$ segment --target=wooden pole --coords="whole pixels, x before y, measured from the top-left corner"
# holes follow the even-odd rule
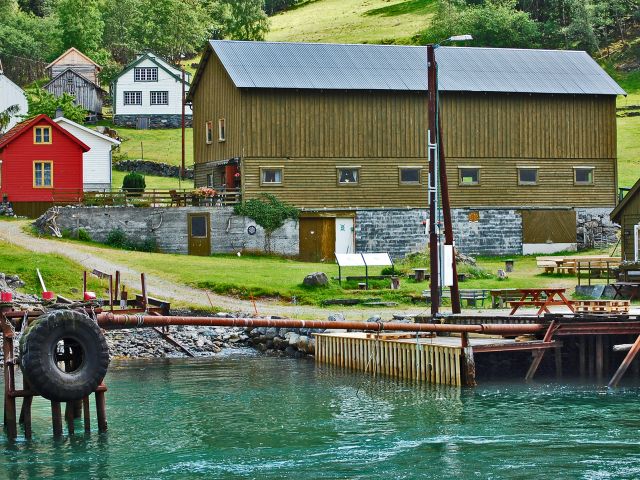
[[[7,334],[6,328],[4,330],[3,338],[4,372],[4,424],[7,437],[12,440],[17,437],[17,424],[16,401],[15,397],[11,395],[15,388],[13,349],[13,338]],[[4,322],[8,322],[6,319]]]
[[[102,433],[107,431],[106,410],[106,404],[105,395],[104,391],[96,391],[94,395],[95,395],[96,408],[98,427],[99,432]]]
[[[82,399],[83,415],[84,430],[86,433],[90,433],[91,429],[90,423],[90,409],[89,398],[90,397],[86,396]]]
[[[51,401],[53,432],[54,437],[61,437],[63,432],[62,418],[61,407],[60,402]]]
[[[625,358],[612,378],[607,386],[610,388],[616,387],[630,365],[640,350],[640,337],[639,335]]]
[[[452,247],[452,266],[453,284],[451,287],[451,299],[452,313],[456,314],[461,313],[461,309],[456,261],[452,220],[448,186],[448,179],[446,169],[446,164],[442,131],[442,116],[438,104],[438,132],[439,164],[440,188],[441,195],[444,229],[445,245]]]

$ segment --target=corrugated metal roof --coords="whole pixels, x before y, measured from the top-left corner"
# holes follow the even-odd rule
[[[234,83],[239,88],[372,90],[426,91],[427,87],[426,47],[406,46],[260,42],[213,40],[209,42]],[[460,47],[440,47],[435,50],[439,69],[439,88],[444,91],[499,92],[523,93],[588,94],[625,95],[624,91],[586,52],[578,51]]]

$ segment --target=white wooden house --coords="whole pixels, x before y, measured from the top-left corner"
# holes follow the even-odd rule
[[[24,91],[7,77],[3,73],[3,72],[0,66],[0,112],[5,110],[12,105],[18,105],[19,111],[13,115],[8,125],[4,130],[5,132],[12,128],[17,123],[21,120],[21,116],[26,115],[28,110],[28,102]]]
[[[112,84],[111,90],[113,106],[113,121],[117,125],[139,128],[176,128],[181,126],[182,100],[182,71],[152,53],[146,53],[138,56],[136,60],[127,65]],[[191,126],[192,109],[187,105],[185,112],[187,126]],[[190,76],[187,72],[185,76],[185,92],[189,90]]]
[[[84,191],[92,191],[106,189],[110,189],[112,181],[112,150],[120,144],[119,141],[63,117],[54,118],[54,122],[91,148],[89,151],[83,153],[83,187]]]

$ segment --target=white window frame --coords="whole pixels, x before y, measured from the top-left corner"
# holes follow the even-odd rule
[[[206,144],[212,144],[213,142],[213,123],[212,121],[209,121],[205,122],[205,138]]]
[[[134,67],[134,82],[158,82],[158,67]]]
[[[218,121],[218,142],[222,142],[226,141],[226,125],[225,118],[219,118]]]
[[[639,262],[640,260],[640,224],[634,226],[634,262]]]
[[[539,166],[517,166],[518,185],[523,186],[534,186],[539,184]],[[528,181],[522,181],[520,174],[522,170],[531,170],[535,171],[535,181],[532,182]]]
[[[360,171],[362,166],[337,166],[336,169],[337,176],[336,179],[338,186],[359,186],[361,179]],[[341,182],[341,172],[344,170],[355,170],[355,182]]]
[[[458,180],[459,186],[467,187],[480,186],[482,181],[481,168],[480,166],[458,166]],[[477,182],[469,183],[463,182],[462,171],[464,170],[477,170],[477,178],[478,176]]]
[[[150,91],[150,105],[169,105],[169,92],[167,91]],[[160,101],[158,100],[159,98],[163,100],[165,101]]]
[[[573,175],[574,185],[581,186],[591,186],[595,185],[595,166],[573,166]],[[587,182],[577,181],[577,170],[591,170],[591,181]]]
[[[123,91],[123,105],[142,105],[142,91]],[[134,95],[134,102],[130,102],[131,95]],[[129,96],[129,101],[128,99]]]
[[[422,185],[422,172],[423,166],[398,166],[398,180],[400,185]],[[402,172],[405,170],[418,170],[418,181],[402,181]]]
[[[264,166],[260,168],[260,185],[269,186],[282,186],[284,183],[284,166]],[[265,180],[265,175],[267,171],[280,171],[280,181],[273,181],[273,182]]]

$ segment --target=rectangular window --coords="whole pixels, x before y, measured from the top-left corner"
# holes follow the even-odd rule
[[[574,181],[575,185],[594,185],[594,167],[574,167]]]
[[[207,221],[206,217],[201,215],[197,216],[191,216],[191,238],[207,238]]]
[[[359,181],[359,167],[337,167],[338,184],[343,185],[357,185]]]
[[[150,104],[153,105],[168,105],[168,91],[151,91],[150,94]]]
[[[400,184],[413,185],[419,185],[421,182],[421,167],[399,167],[399,180]]]
[[[283,182],[283,167],[261,167],[261,185],[281,185]]]
[[[208,173],[206,179],[207,177],[206,183],[207,187],[213,187],[214,181],[213,182],[213,177],[214,177],[212,173]]]
[[[213,124],[211,121],[207,121],[205,125],[205,129],[206,141],[207,144],[211,144],[213,140]]]
[[[224,117],[223,119],[219,119],[218,123],[219,131],[219,139],[217,139],[221,142],[226,140],[225,121]]]
[[[459,167],[459,184],[462,186],[471,186],[480,184],[480,167]]]
[[[518,185],[537,185],[538,181],[538,167],[518,167]]]
[[[134,81],[139,82],[143,82],[158,81],[158,67],[135,67],[134,70]]]
[[[124,91],[124,105],[142,105],[142,92],[140,91]]]
[[[34,161],[34,166],[33,173],[34,171],[33,184],[33,188],[51,188],[53,185],[53,162],[49,161]]]
[[[34,144],[51,144],[52,135],[50,126],[35,126],[34,129]]]

